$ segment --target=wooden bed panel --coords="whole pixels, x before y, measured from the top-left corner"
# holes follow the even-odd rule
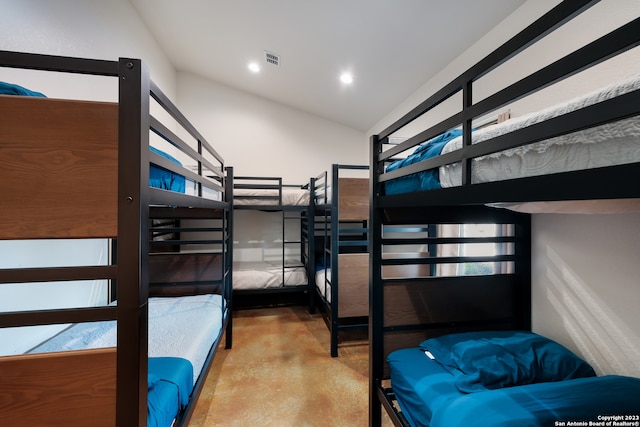
[[[351,317],[368,316],[369,310],[369,253],[363,253],[361,254],[340,254],[338,262],[339,291],[338,309],[339,317]]]
[[[86,238],[115,236],[117,230],[118,104],[9,96],[0,96],[0,165],[3,175],[0,185],[0,193],[3,199],[3,207],[0,211],[0,239]]]
[[[479,276],[474,278],[468,277],[453,277],[449,280],[440,280],[436,282],[428,280],[400,282],[386,285],[384,291],[385,310],[384,319],[384,326],[397,326],[401,325],[464,322],[490,322],[496,319],[512,318],[518,310],[515,306],[517,291],[515,286],[509,278],[495,276],[490,278]]]
[[[340,178],[338,182],[339,198],[338,204],[339,214],[339,220],[367,220],[369,217],[369,180],[365,178]]]
[[[407,278],[426,277],[430,276],[430,265],[426,264],[406,264],[404,265],[390,265],[382,266],[382,277],[386,279],[391,278]],[[414,253],[385,253],[383,257],[387,258],[414,259],[429,258],[429,252],[416,252]]]
[[[9,356],[0,358],[0,426],[97,426],[115,426],[116,376],[116,348],[101,349],[28,355]]]
[[[157,253],[149,256],[149,283],[163,283],[186,282],[209,281],[220,280],[222,276],[222,264],[223,258],[222,254],[218,253]]]

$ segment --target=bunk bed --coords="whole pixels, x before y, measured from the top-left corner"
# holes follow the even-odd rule
[[[485,355],[506,354],[517,364],[506,367],[508,375],[533,366],[526,351],[504,339],[507,334],[520,334],[551,342],[531,333],[531,214],[552,205],[555,212],[562,211],[567,201],[571,212],[595,201],[605,209],[621,200],[627,205],[640,197],[640,187],[632,177],[640,174],[640,154],[637,131],[640,94],[635,78],[607,88],[612,97],[597,91],[567,104],[558,112],[555,107],[522,119],[516,118],[483,130],[474,130],[475,122],[495,113],[524,97],[640,45],[640,19],[634,19],[607,34],[475,103],[471,92],[480,79],[539,40],[592,7],[598,1],[563,1],[543,16],[371,139],[371,168],[370,259],[371,301],[369,323],[370,359],[370,426],[380,426],[383,406],[396,426],[441,426],[484,425],[563,425],[566,421],[605,422],[604,414],[620,415],[617,421],[638,422],[640,379],[613,375],[594,376],[587,368],[578,375],[563,375],[556,366],[545,369],[526,379],[511,378],[510,382],[489,386],[482,365]],[[562,159],[567,153],[553,155],[554,148],[569,148],[573,160],[581,148],[600,150],[595,164],[579,164],[532,173],[520,170],[507,176],[496,176],[495,171],[513,169],[508,162],[516,157],[526,163],[525,155],[549,152],[554,159]],[[419,119],[457,93],[462,101],[461,109],[433,125]],[[396,265],[429,265],[429,277],[397,278],[387,270]],[[386,258],[385,254],[406,245],[427,249],[428,256],[411,259]],[[409,124],[421,123],[420,129],[398,144],[396,138]],[[575,357],[561,347],[557,361]],[[621,151],[622,157],[604,153],[607,147]],[[469,387],[469,377],[482,381]],[[482,176],[483,169],[495,176]]]
[[[337,357],[341,331],[366,330],[368,313],[368,256],[367,252],[369,203],[368,194],[368,178],[362,178],[362,171],[367,171],[367,166],[333,164],[330,178],[326,172],[312,179],[310,185],[312,195],[314,231],[311,253],[313,257],[310,266],[310,273],[314,282],[314,293],[310,301],[310,312],[314,313],[318,301],[322,309],[331,336],[330,343],[330,352],[332,357]]]
[[[236,176],[234,180],[233,199],[236,212],[236,255],[234,259],[234,293],[239,296],[258,296],[271,295],[276,301],[286,295],[307,293],[309,284],[306,266],[308,256],[307,247],[305,243],[308,225],[309,191],[306,185],[284,185],[281,177]],[[263,228],[259,231],[245,232],[248,226],[254,226],[259,223]]]
[[[108,426],[187,425],[219,346],[232,347],[232,267],[232,169],[149,77],[149,72],[141,60],[125,58],[109,61],[1,51],[0,66],[19,69],[98,76],[109,81],[118,80],[118,103],[49,98],[28,93],[0,95],[0,162],[3,168],[0,239],[13,242],[26,241],[103,239],[107,244],[111,258],[105,265],[56,265],[34,268],[21,265],[0,269],[0,284],[25,287],[43,282],[53,290],[61,283],[96,281],[104,283],[105,305],[30,308],[0,313],[0,327],[28,331],[31,326],[60,325],[61,330],[28,353],[0,356],[0,418],[3,424],[38,425],[103,425]],[[151,145],[165,141],[172,152]]]

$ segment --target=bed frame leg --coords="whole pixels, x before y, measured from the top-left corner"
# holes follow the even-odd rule
[[[331,357],[338,357],[338,341],[339,327],[336,321],[335,323],[332,318],[331,325],[331,344],[330,342],[331,350]]]

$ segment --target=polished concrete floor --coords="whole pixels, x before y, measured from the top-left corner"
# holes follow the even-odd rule
[[[329,331],[320,314],[310,315],[306,307],[298,306],[239,310],[234,314],[233,337],[233,348],[229,350],[219,349],[190,423],[190,427],[232,426],[255,427],[269,426],[286,427],[322,426],[327,427],[355,427],[368,425],[368,346],[366,340],[355,338],[341,343],[338,358],[331,358],[329,352]],[[392,425],[384,413],[383,425]]]

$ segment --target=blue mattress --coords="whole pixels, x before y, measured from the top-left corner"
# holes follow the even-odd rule
[[[505,426],[553,426],[557,422],[578,421],[595,422],[602,421],[603,416],[632,416],[640,414],[640,379],[621,376],[612,376],[591,377],[523,385],[469,393],[462,392],[456,387],[454,375],[430,358],[419,347],[393,351],[388,357],[392,387],[400,409],[412,426],[449,427],[466,427],[478,425],[497,427]]]
[[[423,350],[418,348],[408,348],[391,352],[387,359],[389,365],[393,391],[402,412],[412,426],[429,426],[434,412],[449,401],[466,395],[459,391],[453,381],[453,376],[438,363],[428,358]]]
[[[640,408],[640,379],[628,377],[612,375],[608,376],[583,378],[554,382],[540,383],[474,393],[453,400],[434,412],[431,422],[431,426],[464,427],[475,425],[482,419],[482,425],[497,427],[517,426],[524,427],[567,425],[571,422],[587,422],[579,425],[612,425],[605,422],[616,420],[633,420],[629,425],[637,425]]]

